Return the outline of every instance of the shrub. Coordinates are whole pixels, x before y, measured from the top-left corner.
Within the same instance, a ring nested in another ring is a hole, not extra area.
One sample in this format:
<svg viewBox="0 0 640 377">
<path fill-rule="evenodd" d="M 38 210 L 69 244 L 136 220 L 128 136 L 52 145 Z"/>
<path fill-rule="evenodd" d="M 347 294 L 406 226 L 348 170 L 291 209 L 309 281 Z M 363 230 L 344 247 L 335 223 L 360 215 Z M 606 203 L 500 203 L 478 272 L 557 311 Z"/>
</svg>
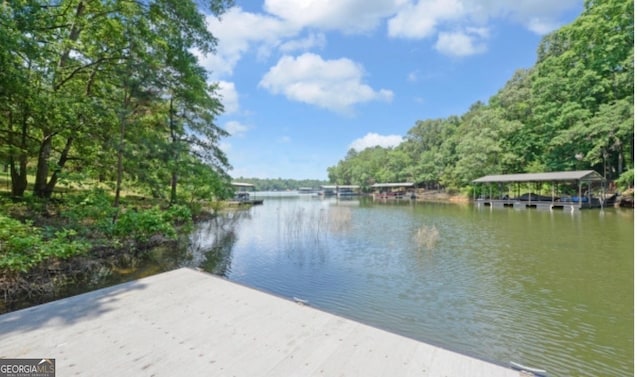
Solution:
<svg viewBox="0 0 640 377">
<path fill-rule="evenodd" d="M 624 191 L 624 190 L 635 187 L 634 186 L 634 169 L 631 169 L 621 174 L 621 176 L 616 181 L 616 185 Z"/>
<path fill-rule="evenodd" d="M 43 237 L 41 230 L 34 227 L 29 223 L 24 223 L 0 214 L 0 271 L 25 272 L 40 263 L 51 258 L 65 259 L 86 252 L 89 248 L 89 244 L 75 239 L 76 231 L 64 229 L 54 233 L 50 239 Z"/>
<path fill-rule="evenodd" d="M 187 206 L 183 205 L 173 205 L 165 211 L 163 216 L 166 221 L 177 225 L 190 224 L 192 221 L 192 213 L 191 209 Z"/>
<path fill-rule="evenodd" d="M 63 217 L 69 220 L 71 226 L 78 231 L 86 234 L 96 230 L 106 234 L 112 233 L 112 220 L 115 214 L 116 209 L 112 206 L 111 198 L 105 190 L 99 189 L 95 189 L 82 194 L 70 196 L 66 206 L 61 213 Z"/>
<path fill-rule="evenodd" d="M 46 241 L 42 248 L 45 255 L 62 259 L 66 259 L 76 255 L 82 254 L 89 250 L 90 246 L 88 243 L 75 240 L 77 234 L 75 230 L 69 229 L 64 229 L 55 233 L 54 237 Z"/>
<path fill-rule="evenodd" d="M 166 220 L 164 212 L 156 207 L 144 210 L 130 209 L 120 215 L 113 227 L 112 232 L 114 236 L 133 239 L 138 242 L 147 240 L 154 235 L 162 235 L 169 238 L 175 239 L 177 236 L 176 232 L 171 222 Z"/>
</svg>

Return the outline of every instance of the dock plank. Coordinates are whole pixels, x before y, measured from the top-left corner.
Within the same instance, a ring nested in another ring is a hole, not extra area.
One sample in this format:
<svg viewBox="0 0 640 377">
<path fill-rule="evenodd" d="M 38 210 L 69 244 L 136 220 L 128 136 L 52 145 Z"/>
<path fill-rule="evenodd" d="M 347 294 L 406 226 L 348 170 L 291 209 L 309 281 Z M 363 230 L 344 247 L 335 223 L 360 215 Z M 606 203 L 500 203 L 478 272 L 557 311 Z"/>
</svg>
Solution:
<svg viewBox="0 0 640 377">
<path fill-rule="evenodd" d="M 6 358 L 56 358 L 57 376 L 190 376 L 199 375 L 232 376 L 477 376 L 514 377 L 520 375 L 516 371 L 439 348 L 333 315 L 207 274 L 188 269 L 180 269 L 158 275 L 6 314 L 0 316 L 0 356 Z"/>
</svg>

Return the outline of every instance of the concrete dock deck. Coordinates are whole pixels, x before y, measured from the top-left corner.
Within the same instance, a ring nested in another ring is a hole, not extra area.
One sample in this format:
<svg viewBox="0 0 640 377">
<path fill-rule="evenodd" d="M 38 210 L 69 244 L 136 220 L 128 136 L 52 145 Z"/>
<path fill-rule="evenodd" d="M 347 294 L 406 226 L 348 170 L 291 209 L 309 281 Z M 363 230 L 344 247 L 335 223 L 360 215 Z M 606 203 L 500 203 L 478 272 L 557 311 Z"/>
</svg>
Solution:
<svg viewBox="0 0 640 377">
<path fill-rule="evenodd" d="M 483 377 L 520 376 L 517 371 L 459 354 L 374 328 L 191 269 L 180 269 L 7 314 L 0 315 L 0 358 L 55 358 L 57 376 L 368 376 L 464 376 Z"/>
</svg>

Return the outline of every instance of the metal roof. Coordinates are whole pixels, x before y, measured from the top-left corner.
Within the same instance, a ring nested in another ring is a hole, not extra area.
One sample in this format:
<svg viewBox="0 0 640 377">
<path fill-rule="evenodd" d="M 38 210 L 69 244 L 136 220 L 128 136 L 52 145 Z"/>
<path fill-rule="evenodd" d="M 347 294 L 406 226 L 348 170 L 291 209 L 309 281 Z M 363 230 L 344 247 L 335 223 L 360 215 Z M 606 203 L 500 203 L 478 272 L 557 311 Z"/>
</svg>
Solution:
<svg viewBox="0 0 640 377">
<path fill-rule="evenodd" d="M 500 175 L 490 175 L 482 177 L 472 181 L 474 183 L 526 182 L 563 181 L 578 181 L 597 182 L 606 181 L 598 172 L 591 170 L 585 170 L 583 171 L 546 172 L 542 173 L 514 174 Z"/>
<path fill-rule="evenodd" d="M 237 187 L 254 187 L 255 185 L 249 183 L 235 182 L 231 182 L 231 185 Z"/>
<path fill-rule="evenodd" d="M 324 189 L 332 189 L 339 188 L 356 189 L 360 187 L 361 186 L 355 185 L 322 185 L 324 186 L 320 186 Z"/>
<path fill-rule="evenodd" d="M 372 185 L 371 187 L 374 188 L 380 188 L 399 187 L 413 187 L 414 183 L 409 182 L 406 182 L 402 183 L 377 183 Z"/>
</svg>

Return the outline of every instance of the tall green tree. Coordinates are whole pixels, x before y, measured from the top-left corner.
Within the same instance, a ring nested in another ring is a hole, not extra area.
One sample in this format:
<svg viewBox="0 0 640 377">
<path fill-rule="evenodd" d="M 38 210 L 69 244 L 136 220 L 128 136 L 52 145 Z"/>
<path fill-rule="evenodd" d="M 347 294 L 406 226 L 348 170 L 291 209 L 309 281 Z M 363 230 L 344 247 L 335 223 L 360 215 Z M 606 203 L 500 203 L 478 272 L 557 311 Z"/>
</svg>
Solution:
<svg viewBox="0 0 640 377">
<path fill-rule="evenodd" d="M 630 148 L 633 132 L 619 116 L 615 120 L 616 124 L 605 125 L 596 119 L 606 118 L 614 121 L 610 109 L 616 108 L 618 114 L 633 115 L 628 111 L 622 110 L 629 101 L 633 102 L 633 1 L 585 1 L 585 11 L 575 22 L 562 28 L 546 37 L 540 47 L 533 81 L 534 127 L 539 136 L 540 150 L 546 165 L 555 170 L 569 169 L 577 165 L 575 156 L 589 155 L 586 161 L 609 177 L 616 178 L 625 167 L 606 162 L 609 157 L 621 162 L 630 161 Z M 616 137 L 610 137 L 607 131 L 593 132 L 594 124 L 617 128 Z M 600 162 L 593 157 L 600 155 Z"/>
<path fill-rule="evenodd" d="M 634 112 L 633 59 L 633 41 L 634 29 L 632 0 L 587 0 L 582 14 L 573 22 L 545 36 L 538 47 L 536 64 L 532 68 L 517 70 L 509 81 L 485 104 L 477 102 L 465 114 L 447 119 L 430 119 L 419 121 L 407 132 L 404 142 L 392 151 L 387 151 L 384 161 L 374 166 L 366 164 L 372 157 L 368 151 L 350 151 L 346 158 L 329 170 L 331 180 L 352 181 L 354 172 L 367 165 L 366 173 L 377 181 L 409 176 L 420 182 L 434 182 L 451 187 L 463 187 L 479 176 L 486 174 L 533 172 L 556 170 L 595 169 L 612 181 L 633 169 Z"/>
<path fill-rule="evenodd" d="M 64 0 L 54 3 L 37 0 L 14 0 L 0 4 L 0 37 L 4 48 L 0 55 L 0 141 L 0 157 L 8 163 L 11 170 L 13 195 L 22 196 L 27 186 L 27 171 L 35 171 L 34 196 L 49 198 L 61 177 L 69 177 L 79 170 L 100 180 L 115 180 L 117 194 L 125 176 L 149 182 L 148 176 L 156 176 L 169 165 L 176 167 L 193 166 L 179 163 L 186 155 L 198 156 L 209 163 L 211 174 L 222 174 L 230 166 L 217 144 L 226 133 L 215 126 L 213 120 L 222 110 L 213 87 L 207 84 L 205 71 L 200 67 L 192 52 L 215 53 L 216 40 L 207 29 L 204 12 L 198 6 L 207 6 L 210 13 L 218 16 L 232 4 L 230 0 L 211 0 L 206 3 L 172 0 L 153 0 L 149 2 Z M 164 151 L 164 164 L 153 163 L 153 170 L 146 173 L 129 162 L 132 157 L 144 158 L 148 151 L 153 160 L 162 161 L 160 149 Z M 152 119 L 151 111 L 163 110 L 165 117 Z M 137 143 L 139 135 L 149 136 L 148 142 Z"/>
</svg>

